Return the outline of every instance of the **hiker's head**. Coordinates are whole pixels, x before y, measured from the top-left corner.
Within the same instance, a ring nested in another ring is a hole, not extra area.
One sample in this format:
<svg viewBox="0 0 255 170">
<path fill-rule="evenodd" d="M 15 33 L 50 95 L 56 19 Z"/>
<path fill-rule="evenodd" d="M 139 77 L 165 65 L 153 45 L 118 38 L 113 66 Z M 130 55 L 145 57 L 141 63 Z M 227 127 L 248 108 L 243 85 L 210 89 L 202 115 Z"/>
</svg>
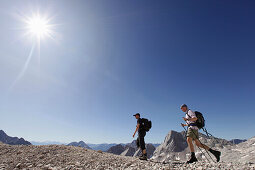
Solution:
<svg viewBox="0 0 255 170">
<path fill-rule="evenodd" d="M 183 112 L 187 112 L 188 108 L 186 104 L 182 104 L 184 105 L 180 105 L 182 106 L 180 107 Z"/>
<path fill-rule="evenodd" d="M 140 114 L 138 113 L 134 114 L 136 115 L 132 115 L 135 116 L 136 119 L 139 119 L 140 118 Z"/>
</svg>

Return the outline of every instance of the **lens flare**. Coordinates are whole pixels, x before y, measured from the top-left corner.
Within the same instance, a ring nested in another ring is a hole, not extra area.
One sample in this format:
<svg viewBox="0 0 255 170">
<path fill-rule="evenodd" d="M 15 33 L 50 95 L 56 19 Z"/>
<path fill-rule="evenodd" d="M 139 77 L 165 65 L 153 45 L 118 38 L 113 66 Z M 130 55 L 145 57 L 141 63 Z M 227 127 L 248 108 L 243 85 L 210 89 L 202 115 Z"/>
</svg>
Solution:
<svg viewBox="0 0 255 170">
<path fill-rule="evenodd" d="M 26 34 L 27 35 L 41 39 L 47 37 L 51 37 L 52 39 L 53 29 L 53 25 L 49 23 L 51 19 L 47 17 L 43 16 L 42 16 L 39 14 L 34 14 L 34 15 L 30 17 L 26 17 L 25 21 L 26 27 L 25 27 L 27 31 Z"/>
<path fill-rule="evenodd" d="M 36 36 L 41 37 L 49 34 L 50 30 L 49 31 L 49 26 L 47 20 L 43 19 L 44 18 L 35 17 L 33 18 L 31 18 L 28 22 L 28 26 L 29 32 L 30 32 Z"/>
<path fill-rule="evenodd" d="M 33 58 L 36 53 L 33 52 L 38 51 L 37 55 L 39 68 L 39 74 L 40 74 L 41 48 L 41 40 L 46 38 L 50 38 L 54 41 L 53 35 L 55 35 L 54 29 L 54 25 L 51 22 L 53 18 L 51 18 L 46 15 L 42 15 L 41 16 L 39 12 L 35 13 L 34 13 L 28 17 L 29 16 L 23 15 L 17 15 L 17 16 L 22 22 L 22 23 L 26 25 L 22 27 L 22 30 L 25 30 L 23 37 L 28 37 L 32 39 L 33 40 L 33 44 L 29 54 L 22 69 L 19 73 L 17 77 L 12 84 L 9 89 L 11 90 L 17 83 L 25 74 L 30 63 L 32 58 Z"/>
</svg>

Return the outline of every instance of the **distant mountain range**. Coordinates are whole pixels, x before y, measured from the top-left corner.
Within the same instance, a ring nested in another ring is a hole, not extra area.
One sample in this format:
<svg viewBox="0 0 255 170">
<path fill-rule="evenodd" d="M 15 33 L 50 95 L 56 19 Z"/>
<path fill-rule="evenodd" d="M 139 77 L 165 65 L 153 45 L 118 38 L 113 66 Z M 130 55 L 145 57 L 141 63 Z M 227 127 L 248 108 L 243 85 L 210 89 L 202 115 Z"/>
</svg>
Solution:
<svg viewBox="0 0 255 170">
<path fill-rule="evenodd" d="M 123 151 L 124 153 L 125 148 L 126 147 L 120 144 L 117 145 L 113 146 L 107 150 L 108 153 L 112 153 L 118 155 L 120 155 Z"/>
<path fill-rule="evenodd" d="M 244 139 L 233 139 L 228 142 L 230 142 L 234 144 L 239 144 L 243 142 L 246 142 L 248 140 Z"/>
<path fill-rule="evenodd" d="M 87 143 L 83 142 L 87 145 L 93 150 L 97 150 L 106 151 L 111 147 L 117 145 L 116 143 L 108 144 L 107 143 L 97 144 L 95 144 Z M 68 145 L 68 143 L 53 141 L 47 141 L 41 142 L 33 141 L 29 141 L 34 145 Z M 74 145 L 76 145 L 75 143 Z"/>
<path fill-rule="evenodd" d="M 119 143 L 121 144 L 113 143 L 109 143 L 111 144 L 105 143 L 99 144 L 85 143 L 84 141 L 80 141 L 80 142 L 84 142 L 87 146 L 85 147 L 93 150 L 100 150 L 104 152 L 105 152 L 110 149 L 110 148 L 114 146 L 119 145 L 126 146 L 124 145 L 129 145 L 132 143 Z M 47 141 L 41 142 L 33 141 L 29 141 L 34 145 L 69 145 L 71 144 L 72 146 L 76 146 L 80 145 L 78 144 L 79 142 L 66 143 L 54 141 Z M 155 148 L 159 146 L 161 144 L 152 144 Z M 135 149 L 136 145 L 134 142 L 132 145 L 133 149 L 134 147 Z"/>
<path fill-rule="evenodd" d="M 110 148 L 117 145 L 120 145 L 116 143 L 106 144 L 108 143 L 98 144 L 92 144 L 88 143 L 87 145 L 94 150 L 98 150 L 105 151 L 109 150 Z M 128 145 L 132 143 L 121 143 L 119 144 L 123 146 Z M 161 144 L 152 144 L 155 148 L 159 146 Z M 133 143 L 132 147 L 134 148 L 136 147 L 136 143 Z"/>
<path fill-rule="evenodd" d="M 91 144 L 89 143 L 87 144 L 91 149 L 96 150 L 106 151 L 113 146 L 118 145 L 115 143 L 109 144 L 105 143 L 101 144 Z"/>
<path fill-rule="evenodd" d="M 23 139 L 24 138 L 12 137 L 8 136 L 3 130 L 0 130 L 0 142 L 7 144 L 14 145 L 31 145 L 31 143 Z"/>
<path fill-rule="evenodd" d="M 117 155 L 130 156 L 137 156 L 141 154 L 141 152 L 136 146 L 136 142 L 135 139 L 132 143 L 122 144 L 124 143 L 118 144 L 105 144 L 107 143 L 101 144 L 87 144 L 83 141 L 77 142 L 73 142 L 66 145 L 70 146 L 74 146 L 81 147 L 94 150 L 100 150 L 104 152 L 112 153 Z M 154 145 L 158 146 L 160 144 L 146 144 L 147 151 L 148 157 L 151 157 L 156 148 Z"/>
<path fill-rule="evenodd" d="M 75 146 L 84 148 L 91 149 L 85 142 L 81 141 L 77 142 L 72 142 L 66 145 L 69 146 Z"/>
<path fill-rule="evenodd" d="M 118 155 L 127 156 L 131 156 L 133 157 L 141 155 L 141 151 L 138 147 L 137 149 L 136 142 L 136 140 L 135 140 L 133 141 L 131 142 L 133 143 L 124 144 L 120 144 L 113 146 L 107 150 L 108 153 L 112 153 Z M 150 158 L 153 154 L 156 148 L 155 147 L 153 144 L 146 144 L 147 154 L 148 158 Z"/>
<path fill-rule="evenodd" d="M 31 141 L 29 142 L 33 144 L 31 145 L 65 145 L 68 143 L 64 143 L 55 141 L 47 141 L 39 142 L 35 141 Z"/>
</svg>

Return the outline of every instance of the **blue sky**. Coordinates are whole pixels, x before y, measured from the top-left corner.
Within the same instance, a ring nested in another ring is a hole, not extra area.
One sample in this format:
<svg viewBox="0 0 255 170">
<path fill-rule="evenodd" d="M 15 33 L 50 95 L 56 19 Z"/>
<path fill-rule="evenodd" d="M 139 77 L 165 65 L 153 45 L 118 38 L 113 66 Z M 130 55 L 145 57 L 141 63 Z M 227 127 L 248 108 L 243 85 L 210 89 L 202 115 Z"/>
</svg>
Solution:
<svg viewBox="0 0 255 170">
<path fill-rule="evenodd" d="M 237 138 L 249 138 L 254 136 L 255 72 L 255 42 L 254 1 L 177 1 L 128 0 L 66 1 L 61 0 L 47 1 L 15 1 L 1 0 L 0 5 L 0 19 L 1 23 L 0 32 L 0 115 L 0 128 L 6 131 L 9 135 L 23 137 L 28 140 L 39 141 L 48 140 L 66 142 L 82 140 L 89 143 L 108 143 L 131 142 L 136 120 L 132 117 L 133 113 L 140 112 L 142 116 L 151 119 L 153 123 L 153 128 L 145 139 L 150 142 L 162 142 L 166 134 L 171 130 L 181 131 L 182 113 L 178 107 L 185 102 L 191 109 L 200 111 L 204 114 L 208 131 L 216 136 L 228 139 Z M 54 39 L 46 38 L 41 41 L 39 67 L 39 54 L 37 46 L 23 77 L 10 89 L 25 63 L 34 41 L 26 37 L 22 37 L 25 31 L 18 28 L 25 26 L 19 18 L 20 14 L 30 16 L 34 11 L 39 11 L 42 15 L 46 14 L 52 18 L 51 23 L 56 25 Z"/>
</svg>

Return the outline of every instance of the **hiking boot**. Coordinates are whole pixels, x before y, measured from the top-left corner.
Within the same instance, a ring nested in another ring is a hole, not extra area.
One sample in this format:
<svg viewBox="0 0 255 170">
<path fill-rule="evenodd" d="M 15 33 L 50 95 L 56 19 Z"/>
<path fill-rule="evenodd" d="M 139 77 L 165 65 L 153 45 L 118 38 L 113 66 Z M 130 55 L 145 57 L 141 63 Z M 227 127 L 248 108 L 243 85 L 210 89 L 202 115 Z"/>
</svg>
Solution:
<svg viewBox="0 0 255 170">
<path fill-rule="evenodd" d="M 209 150 L 216 158 L 218 163 L 220 160 L 221 152 L 215 150 L 209 149 Z"/>
<path fill-rule="evenodd" d="M 188 164 L 193 163 L 198 161 L 196 157 L 194 156 L 193 155 L 189 161 L 187 161 Z"/>
<path fill-rule="evenodd" d="M 221 152 L 217 151 L 216 150 L 213 154 L 216 158 L 218 163 L 220 160 Z"/>
<path fill-rule="evenodd" d="M 141 160 L 147 160 L 147 155 L 143 155 L 144 156 L 138 158 Z"/>
<path fill-rule="evenodd" d="M 137 157 L 141 158 L 145 155 L 142 154 Z"/>
</svg>

